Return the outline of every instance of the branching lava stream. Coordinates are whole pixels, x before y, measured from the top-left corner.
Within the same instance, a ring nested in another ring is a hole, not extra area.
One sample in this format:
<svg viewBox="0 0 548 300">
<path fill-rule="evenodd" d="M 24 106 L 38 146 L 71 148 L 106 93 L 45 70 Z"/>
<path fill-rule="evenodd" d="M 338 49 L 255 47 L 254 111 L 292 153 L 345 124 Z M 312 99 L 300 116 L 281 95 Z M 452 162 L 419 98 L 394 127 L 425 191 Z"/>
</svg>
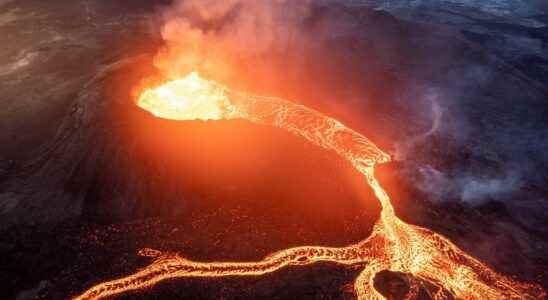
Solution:
<svg viewBox="0 0 548 300">
<path fill-rule="evenodd" d="M 147 288 L 165 279 L 187 277 L 255 276 L 275 271 L 286 266 L 311 264 L 320 261 L 329 261 L 347 265 L 356 264 L 366 265 L 354 282 L 354 289 L 358 299 L 381 299 L 385 298 L 374 288 L 373 279 L 378 272 L 385 270 L 410 274 L 416 278 L 430 282 L 438 289 L 430 295 L 434 299 L 543 299 L 547 294 L 542 288 L 534 284 L 520 283 L 497 273 L 476 259 L 466 254 L 444 237 L 430 230 L 405 223 L 397 217 L 389 198 L 374 176 L 374 164 L 389 162 L 390 157 L 375 146 L 371 141 L 337 121 L 308 108 L 282 99 L 260 97 L 232 91 L 214 82 L 202 79 L 195 73 L 142 93 L 137 104 L 157 117 L 178 120 L 214 120 L 239 118 L 287 130 L 317 145 L 334 151 L 352 163 L 355 168 L 361 172 L 380 202 L 382 210 L 370 236 L 359 243 L 339 248 L 308 246 L 287 249 L 272 254 L 257 262 L 197 262 L 188 260 L 176 254 L 166 254 L 150 249 L 141 249 L 140 254 L 156 258 L 152 264 L 129 276 L 98 284 L 74 299 L 96 299 L 119 294 L 127 291 Z M 415 299 L 419 289 L 418 283 L 411 283 L 406 299 Z"/>
</svg>

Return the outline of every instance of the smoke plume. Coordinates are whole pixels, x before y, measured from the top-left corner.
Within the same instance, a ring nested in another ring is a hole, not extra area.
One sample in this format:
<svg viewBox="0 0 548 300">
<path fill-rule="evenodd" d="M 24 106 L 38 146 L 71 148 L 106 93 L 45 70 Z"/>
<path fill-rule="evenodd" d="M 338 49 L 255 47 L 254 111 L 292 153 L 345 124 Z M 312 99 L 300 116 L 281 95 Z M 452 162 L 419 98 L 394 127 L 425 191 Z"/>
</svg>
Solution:
<svg viewBox="0 0 548 300">
<path fill-rule="evenodd" d="M 309 0 L 301 1 L 287 1 L 283 0 L 271 1 L 231 0 L 222 1 L 206 0 L 202 1 L 196 0 L 183 1 L 179 0 L 159 13 L 161 35 L 165 43 L 155 60 L 155 65 L 169 77 L 177 77 L 195 70 L 214 78 L 228 78 L 234 75 L 238 65 L 244 58 L 255 57 L 259 58 L 267 52 L 283 52 L 296 39 L 303 43 L 308 37 L 301 33 L 301 23 L 309 14 Z"/>
<path fill-rule="evenodd" d="M 409 151 L 412 151 L 416 144 L 426 141 L 430 137 L 438 132 L 442 126 L 443 116 L 443 109 L 439 102 L 441 97 L 438 90 L 431 88 L 422 94 L 421 100 L 422 98 L 429 104 L 429 110 L 420 108 L 420 113 L 426 115 L 419 118 L 430 121 L 430 126 L 425 131 L 407 138 L 401 142 L 395 144 L 395 150 L 394 159 L 401 161 L 405 161 Z"/>
</svg>

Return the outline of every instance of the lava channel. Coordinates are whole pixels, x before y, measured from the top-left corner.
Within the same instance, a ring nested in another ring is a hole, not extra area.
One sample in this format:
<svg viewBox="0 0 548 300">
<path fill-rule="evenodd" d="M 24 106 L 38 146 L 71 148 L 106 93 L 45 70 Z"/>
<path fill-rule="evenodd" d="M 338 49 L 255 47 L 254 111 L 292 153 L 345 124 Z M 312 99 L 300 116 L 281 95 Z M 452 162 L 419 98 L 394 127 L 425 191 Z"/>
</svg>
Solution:
<svg viewBox="0 0 548 300">
<path fill-rule="evenodd" d="M 163 280 L 174 278 L 191 277 L 257 276 L 275 271 L 287 266 L 311 264 L 320 261 L 328 261 L 346 265 L 360 264 L 365 266 L 354 282 L 354 289 L 358 299 L 384 299 L 383 295 L 374 288 L 374 277 L 380 272 L 385 270 L 409 274 L 432 284 L 437 289 L 431 296 L 435 299 L 544 299 L 547 293 L 538 285 L 518 282 L 497 273 L 478 260 L 468 255 L 444 237 L 428 229 L 405 223 L 396 216 L 389 197 L 374 176 L 374 164 L 389 162 L 391 158 L 365 137 L 335 120 L 306 107 L 278 98 L 261 97 L 231 90 L 217 83 L 200 78 L 196 72 L 187 76 L 144 91 L 136 104 L 157 117 L 175 120 L 203 120 L 242 119 L 287 130 L 321 147 L 332 150 L 352 164 L 363 176 L 380 202 L 382 210 L 371 235 L 362 241 L 345 247 L 330 247 L 304 246 L 278 251 L 257 262 L 202 262 L 192 261 L 176 254 L 167 254 L 153 249 L 142 249 L 139 254 L 154 257 L 154 261 L 147 267 L 129 276 L 97 284 L 74 299 L 98 299 L 152 286 Z M 412 281 L 406 299 L 415 299 L 418 294 L 418 283 Z"/>
</svg>

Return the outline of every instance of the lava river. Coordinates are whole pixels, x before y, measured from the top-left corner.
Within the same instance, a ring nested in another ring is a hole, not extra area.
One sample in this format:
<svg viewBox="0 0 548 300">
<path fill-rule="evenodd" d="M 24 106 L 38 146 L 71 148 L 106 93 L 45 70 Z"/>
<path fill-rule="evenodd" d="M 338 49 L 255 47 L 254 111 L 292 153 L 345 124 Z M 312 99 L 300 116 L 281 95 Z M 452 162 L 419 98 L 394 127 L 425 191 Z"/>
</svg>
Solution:
<svg viewBox="0 0 548 300">
<path fill-rule="evenodd" d="M 352 163 L 372 188 L 382 207 L 380 217 L 375 224 L 372 234 L 361 242 L 344 247 L 330 247 L 304 246 L 278 251 L 257 262 L 204 262 L 192 261 L 176 254 L 169 254 L 151 249 L 142 249 L 139 254 L 154 257 L 153 263 L 131 275 L 95 285 L 74 299 L 94 299 L 117 295 L 128 291 L 146 288 L 166 279 L 188 277 L 256 276 L 272 272 L 287 266 L 311 264 L 320 261 L 328 261 L 348 265 L 356 264 L 366 265 L 354 282 L 354 290 L 358 299 L 384 299 L 383 295 L 374 288 L 375 275 L 384 270 L 411 274 L 410 287 L 405 299 L 416 299 L 422 280 L 435 286 L 429 297 L 435 299 L 543 299 L 547 293 L 537 285 L 517 282 L 497 273 L 481 262 L 465 253 L 446 238 L 430 230 L 405 223 L 397 217 L 388 196 L 374 176 L 374 164 L 389 162 L 390 157 L 375 146 L 371 141 L 337 121 L 308 108 L 282 99 L 261 97 L 233 91 L 217 83 L 200 78 L 195 72 L 186 77 L 168 82 L 158 87 L 144 91 L 136 104 L 157 117 L 175 120 L 203 120 L 242 119 L 287 130 L 319 146 L 331 150 Z"/>
</svg>

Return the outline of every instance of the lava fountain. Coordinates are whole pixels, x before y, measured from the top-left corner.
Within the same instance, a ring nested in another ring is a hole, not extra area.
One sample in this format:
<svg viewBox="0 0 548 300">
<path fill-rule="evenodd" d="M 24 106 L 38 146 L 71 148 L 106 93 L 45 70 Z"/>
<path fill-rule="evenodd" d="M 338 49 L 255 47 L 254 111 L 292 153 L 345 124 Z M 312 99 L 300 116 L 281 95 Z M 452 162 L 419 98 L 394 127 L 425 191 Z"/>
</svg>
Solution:
<svg viewBox="0 0 548 300">
<path fill-rule="evenodd" d="M 428 229 L 405 223 L 396 216 L 389 197 L 374 177 L 374 164 L 389 162 L 391 158 L 378 148 L 368 139 L 334 119 L 301 105 L 277 98 L 261 97 L 231 90 L 220 84 L 200 78 L 196 72 L 187 76 L 144 91 L 138 99 L 137 105 L 158 117 L 175 120 L 200 120 L 242 119 L 287 130 L 317 145 L 335 152 L 352 163 L 372 188 L 381 205 L 382 210 L 370 236 L 358 243 L 343 247 L 304 246 L 278 251 L 257 262 L 200 262 L 188 260 L 177 254 L 170 254 L 150 249 L 142 249 L 139 254 L 154 257 L 153 263 L 132 275 L 93 286 L 75 299 L 96 299 L 116 295 L 128 291 L 146 288 L 166 279 L 188 277 L 254 276 L 273 272 L 284 267 L 294 265 L 305 265 L 320 261 L 328 261 L 347 265 L 358 264 L 366 265 L 354 282 L 354 289 L 358 299 L 381 299 L 385 298 L 374 287 L 373 281 L 377 273 L 384 270 L 409 274 L 418 280 L 411 280 L 406 299 L 416 299 L 420 286 L 420 280 L 429 281 L 436 289 L 430 296 L 435 299 L 543 299 L 547 293 L 537 285 L 517 282 L 497 273 L 481 262 L 465 253 L 446 238 Z"/>
</svg>

